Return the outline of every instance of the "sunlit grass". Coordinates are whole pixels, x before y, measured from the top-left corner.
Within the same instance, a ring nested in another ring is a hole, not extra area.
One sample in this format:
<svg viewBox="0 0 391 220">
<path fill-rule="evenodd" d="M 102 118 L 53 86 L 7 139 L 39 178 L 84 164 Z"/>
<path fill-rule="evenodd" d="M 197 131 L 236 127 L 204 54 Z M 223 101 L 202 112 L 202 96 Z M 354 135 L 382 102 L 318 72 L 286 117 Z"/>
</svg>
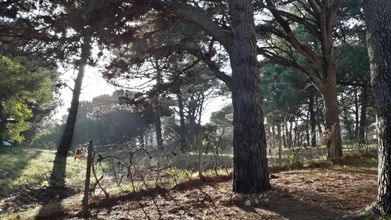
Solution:
<svg viewBox="0 0 391 220">
<path fill-rule="evenodd" d="M 48 186 L 48 182 L 52 169 L 55 155 L 55 151 L 28 147 L 2 147 L 0 150 L 0 168 L 5 176 L 0 179 L 0 185 L 18 186 L 23 185 L 27 185 Z M 85 160 L 74 160 L 73 157 L 68 157 L 66 167 L 66 183 L 70 185 L 81 184 L 84 180 L 86 165 Z M 8 174 L 4 174 L 6 170 Z"/>
</svg>

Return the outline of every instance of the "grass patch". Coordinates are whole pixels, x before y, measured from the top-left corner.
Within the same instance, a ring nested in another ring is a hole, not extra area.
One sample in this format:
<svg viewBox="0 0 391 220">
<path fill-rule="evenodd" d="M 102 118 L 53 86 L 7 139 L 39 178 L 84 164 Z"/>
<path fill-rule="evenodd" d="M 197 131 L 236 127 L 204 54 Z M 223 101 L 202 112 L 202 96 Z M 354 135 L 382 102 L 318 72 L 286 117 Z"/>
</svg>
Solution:
<svg viewBox="0 0 391 220">
<path fill-rule="evenodd" d="M 376 158 L 359 158 L 361 159 L 356 159 L 351 161 L 350 164 L 350 165 L 360 167 L 377 167 L 378 163 L 378 159 Z"/>
<path fill-rule="evenodd" d="M 53 162 L 55 155 L 55 151 L 28 147 L 0 147 L 0 170 L 2 170 L 0 182 L 0 186 L 9 185 L 7 186 L 13 187 L 25 185 L 42 187 L 44 186 L 48 186 L 48 182 L 53 166 Z M 85 174 L 86 164 L 85 160 L 75 160 L 71 157 L 68 157 L 66 167 L 66 183 L 71 186 L 83 184 Z"/>
</svg>

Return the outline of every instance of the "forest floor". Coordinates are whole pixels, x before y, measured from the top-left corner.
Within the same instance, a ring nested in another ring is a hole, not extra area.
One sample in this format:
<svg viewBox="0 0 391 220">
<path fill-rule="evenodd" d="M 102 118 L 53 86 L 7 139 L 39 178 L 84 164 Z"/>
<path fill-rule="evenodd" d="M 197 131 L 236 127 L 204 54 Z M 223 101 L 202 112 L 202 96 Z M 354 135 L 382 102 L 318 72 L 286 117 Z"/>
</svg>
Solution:
<svg viewBox="0 0 391 220">
<path fill-rule="evenodd" d="M 159 189 L 123 196 L 106 201 L 98 200 L 92 204 L 91 213 L 92 219 L 298 219 L 302 220 L 309 219 L 366 219 L 370 218 L 357 214 L 370 204 L 375 199 L 376 191 L 377 169 L 371 164 L 363 164 L 354 159 L 350 161 L 339 161 L 340 164 L 325 168 L 318 168 L 273 172 L 271 182 L 273 190 L 256 196 L 257 204 L 254 202 L 249 206 L 244 205 L 246 200 L 242 200 L 231 192 L 232 182 L 229 177 L 223 177 L 210 179 L 203 183 L 199 181 L 187 182 L 180 185 L 171 190 Z M 66 213 L 65 218 L 70 219 L 79 219 L 76 211 Z"/>
</svg>

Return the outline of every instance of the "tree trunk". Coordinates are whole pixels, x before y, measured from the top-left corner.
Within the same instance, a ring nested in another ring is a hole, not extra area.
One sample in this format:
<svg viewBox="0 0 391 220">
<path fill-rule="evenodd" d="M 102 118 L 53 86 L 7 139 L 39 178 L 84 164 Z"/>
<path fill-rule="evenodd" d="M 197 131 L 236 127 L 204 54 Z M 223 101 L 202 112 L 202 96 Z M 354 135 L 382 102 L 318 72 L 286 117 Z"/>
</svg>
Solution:
<svg viewBox="0 0 391 220">
<path fill-rule="evenodd" d="M 6 121 L 7 119 L 2 118 L 0 122 L 0 146 L 4 143 L 2 143 L 3 141 L 5 136 L 6 128 Z"/>
<path fill-rule="evenodd" d="M 367 116 L 368 95 L 368 84 L 364 82 L 364 84 L 361 96 L 361 110 L 360 115 L 359 134 L 359 143 L 365 143 L 366 141 L 365 142 L 366 137 L 365 136 L 367 124 L 366 122 Z"/>
<path fill-rule="evenodd" d="M 341 95 L 342 112 L 341 117 L 342 117 L 342 121 L 348 134 L 348 138 L 351 140 L 354 140 L 356 132 L 354 132 L 354 126 L 351 121 L 350 118 L 350 113 L 348 109 L 348 107 L 345 101 L 345 97 Z"/>
<path fill-rule="evenodd" d="M 277 126 L 278 143 L 278 155 L 279 163 L 281 166 L 282 158 L 282 144 L 283 144 L 281 132 L 281 125 L 279 122 Z"/>
<path fill-rule="evenodd" d="M 306 140 L 305 147 L 310 146 L 311 135 L 310 134 L 310 117 L 308 114 L 306 124 L 305 126 L 306 132 L 305 136 L 306 134 Z"/>
<path fill-rule="evenodd" d="M 292 135 L 293 127 L 293 121 L 290 121 L 289 124 L 290 126 L 289 127 L 288 136 L 287 134 L 288 138 L 288 147 L 292 148 L 294 144 L 293 139 L 293 133 Z"/>
<path fill-rule="evenodd" d="M 284 117 L 283 129 L 284 147 L 286 150 L 289 146 L 288 145 L 288 123 L 287 116 L 288 118 L 287 114 L 289 113 L 286 113 Z"/>
<path fill-rule="evenodd" d="M 163 144 L 161 128 L 161 123 L 160 119 L 161 115 L 159 107 L 155 110 L 155 129 L 157 141 L 158 148 L 163 148 Z"/>
<path fill-rule="evenodd" d="M 325 90 L 322 94 L 324 99 L 325 114 L 326 120 L 326 129 L 329 129 L 332 133 L 330 140 L 327 144 L 328 152 L 328 158 L 337 157 L 342 157 L 342 146 L 341 135 L 339 115 L 336 86 L 335 76 L 331 77 L 332 74 L 327 74 L 333 79 L 329 79 L 328 85 L 326 86 Z"/>
<path fill-rule="evenodd" d="M 0 100 L 0 146 L 4 143 L 2 143 L 4 140 L 6 131 L 7 123 L 7 117 L 4 115 L 3 111 L 2 100 Z"/>
<path fill-rule="evenodd" d="M 383 215 L 391 215 L 391 113 L 391 56 L 391 2 L 388 0 L 364 0 L 364 10 L 366 17 L 368 51 L 370 62 L 371 82 L 374 94 L 377 112 L 377 120 L 379 140 L 379 147 L 378 154 L 379 158 L 378 173 L 378 191 L 377 200 L 375 206 Z"/>
<path fill-rule="evenodd" d="M 293 132 L 294 137 L 293 135 L 293 146 L 295 147 L 299 147 L 300 137 L 300 133 L 298 127 L 297 121 L 295 119 L 293 122 L 294 125 Z"/>
<path fill-rule="evenodd" d="M 198 158 L 198 167 L 199 177 L 202 181 L 204 179 L 203 172 L 203 154 L 203 135 L 201 131 L 197 134 L 196 139 L 196 144 L 198 148 L 199 153 Z"/>
<path fill-rule="evenodd" d="M 76 121 L 79 103 L 79 99 L 81 91 L 83 78 L 85 73 L 85 66 L 87 65 L 87 61 L 89 57 L 91 48 L 89 39 L 84 39 L 84 42 L 81 47 L 81 57 L 78 64 L 78 73 L 76 78 L 72 96 L 71 107 L 70 107 L 68 116 L 64 131 L 56 154 L 63 157 L 66 157 L 71 146 L 72 142 L 74 129 Z"/>
<path fill-rule="evenodd" d="M 161 105 L 159 97 L 159 95 L 156 96 L 157 102 L 157 106 L 155 110 L 155 129 L 157 141 L 158 148 L 163 148 L 162 132 L 161 125 L 161 118 L 160 120 L 161 114 L 161 110 L 160 112 L 161 107 L 160 107 Z M 157 69 L 156 76 L 156 84 L 157 88 L 159 88 L 163 82 L 161 73 L 158 62 L 156 60 L 156 71 Z"/>
<path fill-rule="evenodd" d="M 254 21 L 254 11 L 252 1 L 248 0 L 231 0 L 229 3 L 229 11 L 231 18 L 231 27 L 234 35 L 233 39 L 232 50 L 230 53 L 230 57 L 232 73 L 232 100 L 234 111 L 234 117 L 233 121 L 234 129 L 234 163 L 233 186 L 233 191 L 239 193 L 257 193 L 271 189 L 267 169 L 266 142 L 263 118 L 263 113 L 261 107 L 261 101 L 260 78 L 257 64 L 255 28 Z"/>
<path fill-rule="evenodd" d="M 320 104 L 319 97 L 316 97 L 315 102 L 316 109 L 317 115 L 316 113 L 318 132 L 320 139 L 322 136 L 323 131 L 322 130 L 322 123 L 324 126 L 324 121 L 323 114 L 321 110 Z"/>
<path fill-rule="evenodd" d="M 271 138 L 272 136 L 271 140 L 272 139 L 271 143 L 269 147 L 269 149 L 274 148 L 275 148 L 276 136 L 275 132 L 275 128 L 273 124 L 271 124 Z"/>
<path fill-rule="evenodd" d="M 183 103 L 182 94 L 178 93 L 177 96 L 179 112 L 180 122 L 180 131 L 179 129 L 180 137 L 180 150 L 183 151 L 185 150 L 186 146 L 186 130 L 185 125 L 184 110 Z"/>
<path fill-rule="evenodd" d="M 316 121 L 314 109 L 314 95 L 313 93 L 310 97 L 309 104 L 310 123 L 311 131 L 311 145 L 312 147 L 316 147 Z"/>
<path fill-rule="evenodd" d="M 197 131 L 196 126 L 196 118 L 195 113 L 196 115 L 197 102 L 194 98 L 194 94 L 190 96 L 190 98 L 188 106 L 188 112 L 187 117 L 189 121 L 189 130 L 190 134 L 189 136 L 189 140 L 194 149 L 196 149 L 197 146 L 194 145 L 198 144 L 196 142 Z"/>
<path fill-rule="evenodd" d="M 355 109 L 355 133 L 354 138 L 357 140 L 359 136 L 359 103 L 358 98 L 357 89 L 356 87 L 354 91 Z"/>
<path fill-rule="evenodd" d="M 284 141 L 284 148 L 287 149 L 288 147 L 288 131 L 287 126 L 288 126 L 286 122 L 284 122 L 283 127 L 283 133 L 282 137 Z"/>
</svg>

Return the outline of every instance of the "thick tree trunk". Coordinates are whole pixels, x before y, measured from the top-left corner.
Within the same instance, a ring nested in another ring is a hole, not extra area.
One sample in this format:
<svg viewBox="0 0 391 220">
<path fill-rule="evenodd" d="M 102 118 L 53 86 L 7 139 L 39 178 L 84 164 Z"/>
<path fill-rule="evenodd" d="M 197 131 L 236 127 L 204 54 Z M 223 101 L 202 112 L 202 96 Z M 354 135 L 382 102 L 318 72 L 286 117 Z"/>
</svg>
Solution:
<svg viewBox="0 0 391 220">
<path fill-rule="evenodd" d="M 233 191 L 239 193 L 257 193 L 271 189 L 267 169 L 266 142 L 264 125 L 263 120 L 263 113 L 261 107 L 261 101 L 260 78 L 257 65 L 255 28 L 252 1 L 248 0 L 231 0 L 229 3 L 229 11 L 231 18 L 231 26 L 234 35 L 232 49 L 230 57 L 232 72 L 232 101 L 234 109 L 234 117 L 233 121 L 234 129 L 234 166 Z"/>
<path fill-rule="evenodd" d="M 179 112 L 180 122 L 180 131 L 179 129 L 180 137 L 180 150 L 183 151 L 185 150 L 186 146 L 186 130 L 185 125 L 184 110 L 183 103 L 182 94 L 178 93 L 177 96 Z"/>
<path fill-rule="evenodd" d="M 342 146 L 339 114 L 337 96 L 336 86 L 335 73 L 334 77 L 330 76 L 334 74 L 328 74 L 330 78 L 327 85 L 322 93 L 324 100 L 325 113 L 326 121 L 326 129 L 330 130 L 332 134 L 327 144 L 328 152 L 328 158 L 337 157 L 342 157 Z"/>
<path fill-rule="evenodd" d="M 363 88 L 361 96 L 361 107 L 360 118 L 359 131 L 359 135 L 358 140 L 359 138 L 359 143 L 365 143 L 366 141 L 366 136 L 365 138 L 367 123 L 367 115 L 368 97 L 368 86 L 366 82 L 363 87 Z"/>
<path fill-rule="evenodd" d="M 64 131 L 56 154 L 63 157 L 66 157 L 71 146 L 72 142 L 74 129 L 76 121 L 79 103 L 79 99 L 81 91 L 85 70 L 85 66 L 87 65 L 87 61 L 89 57 L 91 48 L 89 39 L 84 39 L 84 43 L 82 44 L 81 51 L 81 57 L 78 64 L 78 73 L 76 78 L 72 96 L 71 107 L 70 107 L 68 116 Z"/>
<path fill-rule="evenodd" d="M 391 2 L 388 0 L 364 0 L 364 10 L 366 18 L 368 51 L 370 60 L 371 82 L 374 94 L 377 112 L 377 117 L 379 141 L 379 147 L 378 154 L 379 158 L 378 173 L 378 193 L 375 207 L 383 214 L 387 215 L 391 215 L 391 113 L 391 56 Z"/>
<path fill-rule="evenodd" d="M 310 123 L 311 131 L 311 145 L 312 147 L 316 147 L 316 121 L 314 109 L 314 95 L 312 95 L 310 96 L 309 105 Z"/>
</svg>

